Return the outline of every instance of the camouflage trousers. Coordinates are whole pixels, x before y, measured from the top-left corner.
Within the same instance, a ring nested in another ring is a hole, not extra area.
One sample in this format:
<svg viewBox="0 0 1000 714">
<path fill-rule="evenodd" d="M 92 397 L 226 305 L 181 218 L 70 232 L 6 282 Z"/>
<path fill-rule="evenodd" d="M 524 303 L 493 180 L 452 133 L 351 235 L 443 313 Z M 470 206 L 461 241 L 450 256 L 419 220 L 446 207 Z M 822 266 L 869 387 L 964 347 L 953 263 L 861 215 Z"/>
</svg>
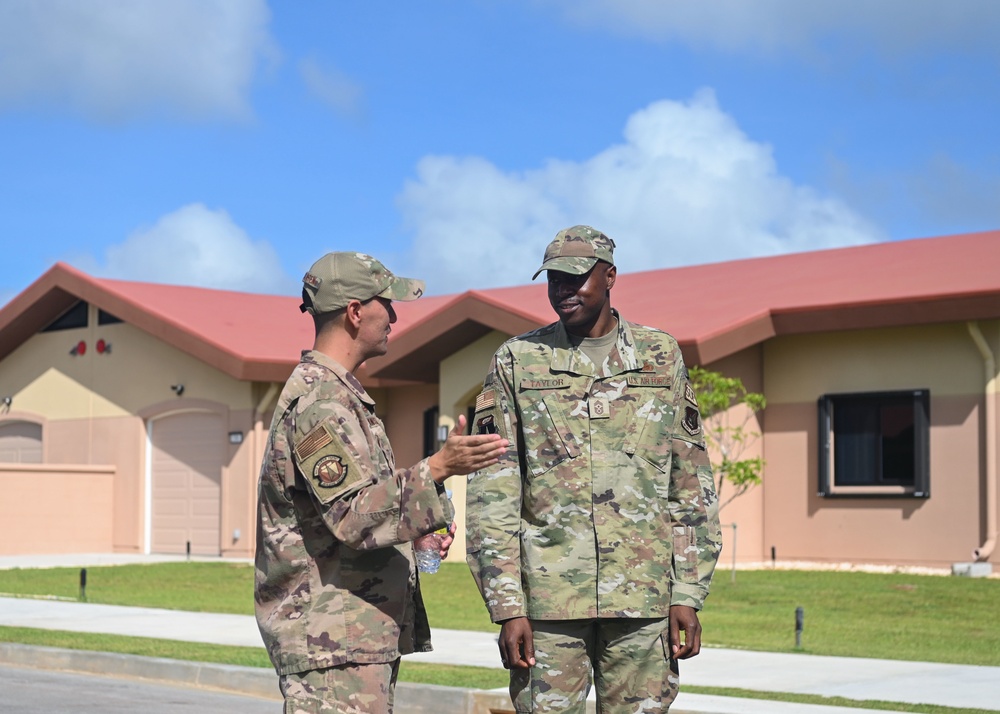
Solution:
<svg viewBox="0 0 1000 714">
<path fill-rule="evenodd" d="M 343 665 L 280 676 L 279 686 L 285 700 L 283 714 L 392 714 L 394 689 L 398 672 L 399 658 L 392 662 L 369 664 L 348 663 Z"/>
<path fill-rule="evenodd" d="M 665 714 L 676 696 L 679 684 L 677 662 L 669 657 L 669 626 L 667 619 L 606 619 L 555 621 L 532 620 L 536 665 L 530 669 L 511 670 L 510 694 L 518 714 L 585 714 L 586 700 L 593 680 L 596 689 L 597 711 L 603 714 Z"/>
</svg>

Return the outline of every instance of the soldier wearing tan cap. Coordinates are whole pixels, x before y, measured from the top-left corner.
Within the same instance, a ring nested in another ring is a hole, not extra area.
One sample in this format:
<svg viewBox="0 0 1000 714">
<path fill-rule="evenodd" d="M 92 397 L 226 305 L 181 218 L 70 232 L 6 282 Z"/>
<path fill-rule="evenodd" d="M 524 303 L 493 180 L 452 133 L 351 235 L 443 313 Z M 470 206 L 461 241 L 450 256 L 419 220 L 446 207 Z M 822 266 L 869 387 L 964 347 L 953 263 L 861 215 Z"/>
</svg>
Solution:
<svg viewBox="0 0 1000 714">
<path fill-rule="evenodd" d="M 716 497 L 698 407 L 677 342 L 665 332 L 625 321 L 610 305 L 616 276 L 611 238 L 587 225 L 560 231 L 548 247 L 536 276 L 547 270 L 548 298 L 559 321 L 508 341 L 496 352 L 476 405 L 473 432 L 504 435 L 512 444 L 496 464 L 470 476 L 467 492 L 467 558 L 493 621 L 502 625 L 499 642 L 502 661 L 511 670 L 510 691 L 517 712 L 583 714 L 590 686 L 596 687 L 597 710 L 606 714 L 666 713 L 678 690 L 678 661 L 699 654 L 702 630 L 697 614 L 705 600 L 721 544 Z"/>
<path fill-rule="evenodd" d="M 303 277 L 303 311 L 313 315 L 316 333 L 313 349 L 305 351 L 280 396 L 271 425 L 259 481 L 255 597 L 257 621 L 285 698 L 285 713 L 340 712 L 390 713 L 400 654 L 430 650 L 430 635 L 410 543 L 421 535 L 452 525 L 453 511 L 442 484 L 447 477 L 494 465 L 508 442 L 496 435 L 462 436 L 466 422 L 462 416 L 440 451 L 409 468 L 398 469 L 373 401 L 353 373 L 365 360 L 385 353 L 395 313 L 391 302 L 415 300 L 423 294 L 424 282 L 395 276 L 376 259 L 361 253 L 338 252 L 322 256 Z"/>
</svg>

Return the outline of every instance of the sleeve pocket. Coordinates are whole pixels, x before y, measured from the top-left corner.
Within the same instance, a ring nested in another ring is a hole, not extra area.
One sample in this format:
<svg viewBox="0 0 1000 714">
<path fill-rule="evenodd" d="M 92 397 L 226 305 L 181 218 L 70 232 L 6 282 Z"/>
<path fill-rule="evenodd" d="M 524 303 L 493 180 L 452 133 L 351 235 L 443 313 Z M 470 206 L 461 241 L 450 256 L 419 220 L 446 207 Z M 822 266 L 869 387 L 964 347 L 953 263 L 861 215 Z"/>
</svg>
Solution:
<svg viewBox="0 0 1000 714">
<path fill-rule="evenodd" d="M 699 583 L 698 566 L 698 549 L 695 543 L 695 535 L 694 528 L 690 526 L 673 526 L 673 553 L 674 575 L 677 582 L 690 583 Z"/>
</svg>

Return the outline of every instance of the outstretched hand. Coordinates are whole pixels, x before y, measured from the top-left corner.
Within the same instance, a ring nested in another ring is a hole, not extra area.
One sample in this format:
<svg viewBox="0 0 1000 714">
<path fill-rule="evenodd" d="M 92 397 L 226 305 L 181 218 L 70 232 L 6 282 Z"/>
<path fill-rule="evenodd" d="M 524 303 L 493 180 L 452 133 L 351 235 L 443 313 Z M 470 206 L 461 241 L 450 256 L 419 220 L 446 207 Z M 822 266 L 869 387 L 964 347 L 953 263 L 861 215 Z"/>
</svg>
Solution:
<svg viewBox="0 0 1000 714">
<path fill-rule="evenodd" d="M 466 416 L 460 415 L 442 448 L 428 459 L 432 477 L 438 484 L 453 475 L 463 475 L 496 464 L 510 442 L 497 434 L 464 435 L 466 424 Z"/>
</svg>

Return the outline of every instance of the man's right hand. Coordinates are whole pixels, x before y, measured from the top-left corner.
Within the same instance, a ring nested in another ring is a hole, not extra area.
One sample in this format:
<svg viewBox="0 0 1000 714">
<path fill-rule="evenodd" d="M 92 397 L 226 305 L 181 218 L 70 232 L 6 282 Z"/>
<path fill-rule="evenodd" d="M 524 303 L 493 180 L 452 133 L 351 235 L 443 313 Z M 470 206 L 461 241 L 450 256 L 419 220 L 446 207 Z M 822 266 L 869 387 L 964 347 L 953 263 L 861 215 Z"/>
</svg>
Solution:
<svg viewBox="0 0 1000 714">
<path fill-rule="evenodd" d="M 498 641 L 502 664 L 506 669 L 521 668 L 529 668 L 535 665 L 533 642 L 533 633 L 528 617 L 516 617 L 503 622 Z"/>
<path fill-rule="evenodd" d="M 496 464 L 510 442 L 497 434 L 464 435 L 466 420 L 465 415 L 460 415 L 454 427 L 440 450 L 428 459 L 432 477 L 439 484 L 452 475 L 464 475 Z"/>
</svg>

